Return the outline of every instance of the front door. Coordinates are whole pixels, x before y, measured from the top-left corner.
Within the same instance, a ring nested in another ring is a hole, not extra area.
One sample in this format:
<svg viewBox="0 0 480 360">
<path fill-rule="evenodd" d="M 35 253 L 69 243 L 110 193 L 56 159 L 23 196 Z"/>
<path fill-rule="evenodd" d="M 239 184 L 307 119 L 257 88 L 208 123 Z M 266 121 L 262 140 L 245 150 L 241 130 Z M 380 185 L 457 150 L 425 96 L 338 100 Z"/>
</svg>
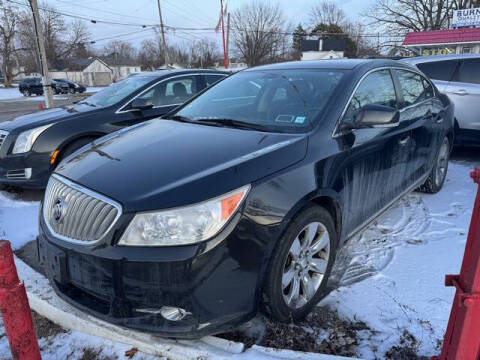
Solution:
<svg viewBox="0 0 480 360">
<path fill-rule="evenodd" d="M 475 59 L 464 59 L 460 64 L 452 80 L 449 84 L 446 92 L 449 97 L 455 104 L 455 117 L 458 123 L 460 130 L 460 136 L 468 138 L 469 132 L 475 131 L 480 131 L 480 58 Z"/>
<path fill-rule="evenodd" d="M 402 189 L 404 175 L 401 171 L 407 161 L 411 144 L 410 131 L 401 123 L 393 123 L 380 127 L 354 130 L 344 135 L 344 141 L 350 148 L 345 160 L 344 169 L 343 205 L 345 218 L 346 233 L 350 234 L 380 211 L 394 199 Z M 390 69 L 382 69 L 371 73 L 364 78 L 355 91 L 342 121 L 347 121 L 364 106 L 372 104 L 387 106 L 398 110 L 398 104 L 396 92 Z"/>
<path fill-rule="evenodd" d="M 161 81 L 146 90 L 133 99 L 137 99 L 150 100 L 154 106 L 151 109 L 139 111 L 131 108 L 131 101 L 124 106 L 120 110 L 116 112 L 116 124 L 122 126 L 128 126 L 165 115 L 183 103 L 199 91 L 204 88 L 203 82 L 203 75 L 182 75 L 169 78 Z"/>
</svg>

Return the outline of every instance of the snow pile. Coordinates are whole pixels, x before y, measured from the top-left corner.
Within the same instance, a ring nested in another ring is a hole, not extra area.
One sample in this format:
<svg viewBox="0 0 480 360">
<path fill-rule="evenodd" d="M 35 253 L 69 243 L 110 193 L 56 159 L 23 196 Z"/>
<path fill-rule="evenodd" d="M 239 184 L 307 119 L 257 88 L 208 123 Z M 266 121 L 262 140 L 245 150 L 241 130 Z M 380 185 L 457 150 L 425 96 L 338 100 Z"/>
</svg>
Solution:
<svg viewBox="0 0 480 360">
<path fill-rule="evenodd" d="M 361 330 L 357 356 L 365 359 L 384 358 L 388 351 L 399 344 L 401 338 L 408 339 L 419 355 L 431 356 L 439 353 L 454 294 L 454 288 L 444 288 L 444 274 L 455 274 L 459 272 L 464 250 L 476 188 L 469 176 L 473 164 L 452 162 L 444 189 L 436 195 L 413 193 L 403 198 L 362 233 L 353 238 L 339 251 L 333 282 L 337 289 L 319 304 L 337 310 L 341 318 L 364 322 L 371 330 Z M 13 195 L 0 191 L 0 236 L 11 240 L 14 248 L 18 248 L 35 237 L 37 233 L 38 202 L 22 201 Z M 122 358 L 127 346 L 72 331 L 41 340 L 44 359 L 68 358 L 76 359 L 82 356 L 86 347 L 99 353 L 93 357 L 105 357 L 110 356 Z M 255 346 L 241 354 L 234 355 L 235 359 L 267 358 L 273 354 L 271 350 Z M 0 325 L 0 359 L 9 356 L 7 342 Z M 281 351 L 274 354 L 293 359 L 296 355 L 288 351 Z M 135 359 L 151 358 L 137 353 Z M 314 355 L 312 359 L 321 359 Z"/>
<path fill-rule="evenodd" d="M 23 98 L 23 95 L 20 93 L 18 88 L 5 88 L 1 87 L 0 90 L 0 101 L 5 100 L 10 100 L 14 99 Z"/>
</svg>

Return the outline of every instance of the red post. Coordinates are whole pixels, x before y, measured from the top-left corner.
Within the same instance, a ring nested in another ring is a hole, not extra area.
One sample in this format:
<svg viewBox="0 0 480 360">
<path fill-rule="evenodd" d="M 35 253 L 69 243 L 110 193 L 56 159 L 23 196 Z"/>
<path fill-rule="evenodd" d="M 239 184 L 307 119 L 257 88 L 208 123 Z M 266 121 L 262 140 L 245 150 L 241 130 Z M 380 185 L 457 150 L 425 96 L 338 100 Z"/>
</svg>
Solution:
<svg viewBox="0 0 480 360">
<path fill-rule="evenodd" d="M 221 17 L 222 35 L 223 50 L 224 56 L 224 66 L 226 70 L 228 68 L 228 64 L 226 48 L 225 34 L 224 21 L 224 15 L 223 0 L 220 0 L 221 6 Z"/>
<path fill-rule="evenodd" d="M 9 341 L 11 353 L 14 360 L 40 360 L 41 357 L 35 332 L 31 313 L 24 285 L 19 280 L 13 258 L 13 254 L 9 242 L 5 240 L 0 240 L 0 312 L 2 316 L 5 329 Z"/>
<path fill-rule="evenodd" d="M 43 104 L 41 103 L 39 103 L 38 106 L 38 110 L 43 110 L 44 108 Z"/>
<path fill-rule="evenodd" d="M 479 185 L 475 202 L 460 275 L 446 275 L 446 286 L 456 286 L 456 293 L 445 337 L 441 355 L 434 359 L 445 360 L 457 359 L 460 360 L 480 360 L 480 168 L 478 168 L 470 174 L 475 183 Z"/>
</svg>

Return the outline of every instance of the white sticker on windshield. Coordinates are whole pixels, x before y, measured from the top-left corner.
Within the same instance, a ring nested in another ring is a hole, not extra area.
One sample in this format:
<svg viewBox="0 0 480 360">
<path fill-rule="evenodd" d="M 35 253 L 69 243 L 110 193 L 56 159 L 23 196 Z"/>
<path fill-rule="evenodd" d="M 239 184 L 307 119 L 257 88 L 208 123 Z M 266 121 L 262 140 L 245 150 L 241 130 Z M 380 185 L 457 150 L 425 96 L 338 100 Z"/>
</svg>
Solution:
<svg viewBox="0 0 480 360">
<path fill-rule="evenodd" d="M 297 116 L 295 119 L 294 123 L 301 124 L 303 124 L 305 122 L 306 118 L 306 116 Z"/>
</svg>

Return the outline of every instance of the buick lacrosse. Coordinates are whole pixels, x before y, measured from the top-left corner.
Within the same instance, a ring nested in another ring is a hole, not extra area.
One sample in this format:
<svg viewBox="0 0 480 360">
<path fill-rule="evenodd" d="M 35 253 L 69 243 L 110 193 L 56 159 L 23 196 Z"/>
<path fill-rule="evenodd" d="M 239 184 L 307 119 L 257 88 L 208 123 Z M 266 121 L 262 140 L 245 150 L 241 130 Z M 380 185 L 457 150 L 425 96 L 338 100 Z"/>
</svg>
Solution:
<svg viewBox="0 0 480 360">
<path fill-rule="evenodd" d="M 331 61 L 281 63 L 249 69 L 222 80 L 163 118 L 151 120 L 107 135 L 67 157 L 56 169 L 48 184 L 40 215 L 39 255 L 53 286 L 62 298 L 89 313 L 113 323 L 179 338 L 193 338 L 228 330 L 250 319 L 260 310 L 279 321 L 301 320 L 328 292 L 327 282 L 339 247 L 402 196 L 415 189 L 431 193 L 438 192 L 444 183 L 453 136 L 453 106 L 417 68 L 391 60 L 335 60 Z"/>
</svg>

